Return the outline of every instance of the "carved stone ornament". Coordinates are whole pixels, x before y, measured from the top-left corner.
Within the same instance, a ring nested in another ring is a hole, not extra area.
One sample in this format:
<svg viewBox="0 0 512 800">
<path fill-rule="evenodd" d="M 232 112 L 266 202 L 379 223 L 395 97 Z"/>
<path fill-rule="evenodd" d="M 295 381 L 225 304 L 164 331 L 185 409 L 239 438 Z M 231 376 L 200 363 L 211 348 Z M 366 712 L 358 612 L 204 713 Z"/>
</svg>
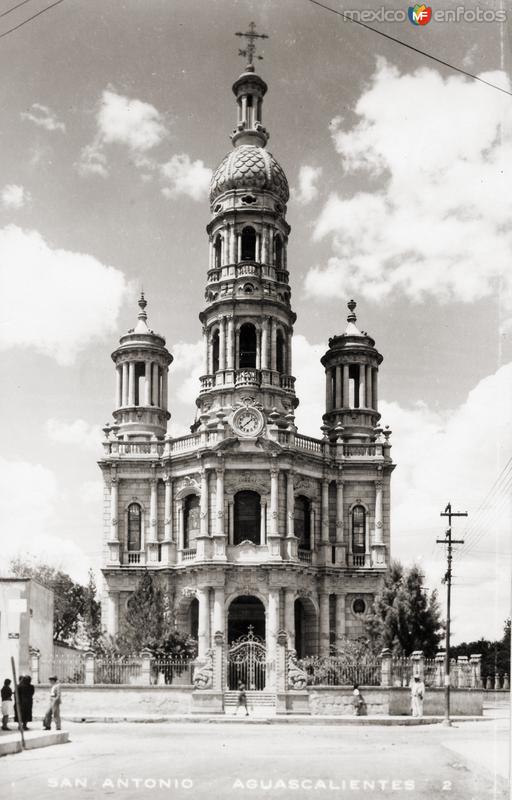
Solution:
<svg viewBox="0 0 512 800">
<path fill-rule="evenodd" d="M 287 673 L 288 689 L 301 691 L 306 689 L 307 685 L 307 673 L 299 667 L 297 661 L 297 652 L 293 649 L 289 649 L 287 655 Z"/>
<path fill-rule="evenodd" d="M 181 592 L 182 599 L 183 598 L 197 597 L 197 593 L 196 588 L 192 587 L 184 587 Z"/>
<path fill-rule="evenodd" d="M 193 682 L 195 690 L 204 690 L 212 688 L 213 684 L 213 679 L 214 667 L 213 663 L 214 659 L 214 654 L 212 649 L 208 649 L 205 655 L 205 661 L 203 665 L 194 671 Z"/>
<path fill-rule="evenodd" d="M 379 528 L 379 529 L 383 527 L 383 524 L 381 520 L 380 520 L 376 523 L 376 527 Z"/>
</svg>

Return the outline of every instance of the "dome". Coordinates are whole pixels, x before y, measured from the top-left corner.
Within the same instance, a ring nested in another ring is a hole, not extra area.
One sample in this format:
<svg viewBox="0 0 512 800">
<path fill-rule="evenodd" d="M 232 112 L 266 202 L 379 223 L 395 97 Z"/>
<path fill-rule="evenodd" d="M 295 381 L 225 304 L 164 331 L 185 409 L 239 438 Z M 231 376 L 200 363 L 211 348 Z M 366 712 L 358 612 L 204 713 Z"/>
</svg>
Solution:
<svg viewBox="0 0 512 800">
<path fill-rule="evenodd" d="M 289 189 L 287 180 L 283 169 L 269 152 L 261 147 L 250 145 L 240 145 L 226 156 L 213 174 L 210 186 L 210 203 L 214 202 L 217 197 L 224 192 L 231 189 L 261 189 L 274 192 L 285 204 L 289 198 Z"/>
</svg>

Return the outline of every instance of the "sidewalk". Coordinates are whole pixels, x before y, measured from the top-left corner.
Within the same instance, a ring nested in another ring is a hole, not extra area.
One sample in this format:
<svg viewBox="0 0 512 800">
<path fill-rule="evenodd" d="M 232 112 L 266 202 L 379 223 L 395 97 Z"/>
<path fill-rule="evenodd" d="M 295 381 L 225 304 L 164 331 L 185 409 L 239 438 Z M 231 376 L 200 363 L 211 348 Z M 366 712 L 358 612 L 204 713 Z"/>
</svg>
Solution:
<svg viewBox="0 0 512 800">
<path fill-rule="evenodd" d="M 258 710 L 258 713 L 251 713 L 248 717 L 232 713 L 206 714 L 154 715 L 135 715 L 111 716 L 107 715 L 82 717 L 66 716 L 65 721 L 77 723 L 120 723 L 124 722 L 137 723 L 200 723 L 242 725 L 252 724 L 291 725 L 295 724 L 316 726 L 324 725 L 371 726 L 413 726 L 441 724 L 444 718 L 440 716 L 425 716 L 421 718 L 415 718 L 408 716 L 370 716 L 360 717 L 332 715 L 274 714 L 265 714 Z M 480 716 L 451 717 L 454 723 L 467 722 L 487 722 L 493 718 Z"/>
<path fill-rule="evenodd" d="M 25 731 L 25 749 L 29 750 L 64 743 L 69 741 L 69 733 L 66 731 L 48 731 L 34 730 Z M 17 730 L 13 730 L 6 732 L 0 730 L 0 756 L 21 752 L 22 750 L 20 735 Z"/>
</svg>

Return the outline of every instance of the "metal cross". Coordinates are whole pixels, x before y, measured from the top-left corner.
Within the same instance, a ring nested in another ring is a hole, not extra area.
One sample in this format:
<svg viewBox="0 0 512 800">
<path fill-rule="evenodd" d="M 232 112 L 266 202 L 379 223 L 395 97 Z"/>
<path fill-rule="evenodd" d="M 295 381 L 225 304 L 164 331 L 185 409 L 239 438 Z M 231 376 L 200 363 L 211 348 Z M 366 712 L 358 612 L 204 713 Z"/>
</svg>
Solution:
<svg viewBox="0 0 512 800">
<path fill-rule="evenodd" d="M 254 22 L 251 22 L 249 26 L 249 31 L 244 33 L 242 32 L 236 32 L 235 35 L 241 37 L 245 37 L 248 41 L 246 49 L 239 49 L 239 55 L 248 59 L 248 65 L 252 65 L 255 57 L 256 44 L 254 40 L 258 38 L 265 39 L 270 38 L 265 34 L 260 34 L 256 33 L 256 27 Z M 262 60 L 262 55 L 256 55 L 256 58 Z"/>
</svg>

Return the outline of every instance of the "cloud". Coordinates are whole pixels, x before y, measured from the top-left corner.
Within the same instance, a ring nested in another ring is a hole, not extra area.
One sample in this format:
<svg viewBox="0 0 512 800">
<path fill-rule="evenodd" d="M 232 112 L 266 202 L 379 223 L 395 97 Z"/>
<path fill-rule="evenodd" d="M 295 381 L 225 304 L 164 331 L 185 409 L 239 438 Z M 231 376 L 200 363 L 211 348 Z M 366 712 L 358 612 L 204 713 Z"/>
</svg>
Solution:
<svg viewBox="0 0 512 800">
<path fill-rule="evenodd" d="M 505 310 L 512 315 L 512 273 L 510 263 L 512 248 L 512 197 L 507 187 L 511 180 L 506 166 L 512 161 L 512 109 L 505 95 L 457 76 L 444 79 L 436 72 L 422 67 L 412 74 L 403 74 L 380 59 L 372 81 L 355 106 L 358 122 L 346 129 L 338 116 L 330 124 L 333 141 L 347 175 L 357 174 L 369 187 L 347 196 L 341 190 L 330 195 L 317 220 L 314 239 L 332 236 L 333 255 L 325 265 L 312 267 L 305 278 L 307 294 L 320 298 L 358 294 L 376 302 L 399 292 L 416 302 L 432 297 L 442 302 L 453 301 L 473 302 L 500 289 Z M 486 73 L 488 80 L 505 82 L 503 73 Z"/>
<path fill-rule="evenodd" d="M 3 189 L 1 193 L 1 200 L 2 206 L 6 209 L 10 209 L 17 210 L 21 208 L 31 201 L 31 195 L 23 186 L 15 184 L 7 184 Z"/>
<path fill-rule="evenodd" d="M 81 419 L 69 422 L 52 418 L 46 421 L 46 433 L 51 440 L 58 443 L 74 445 L 86 450 L 90 450 L 94 452 L 99 452 L 101 448 L 101 443 L 103 439 L 102 431 L 100 426 L 91 425 Z"/>
<path fill-rule="evenodd" d="M 77 167 L 81 174 L 95 174 L 104 177 L 108 174 L 107 158 L 104 152 L 105 145 L 117 144 L 127 146 L 135 159 L 161 143 L 168 133 L 161 114 L 153 105 L 135 98 L 129 98 L 110 89 L 105 89 L 102 94 L 96 119 L 97 132 L 93 142 L 83 148 Z"/>
<path fill-rule="evenodd" d="M 75 579 L 86 580 L 88 561 L 83 551 L 67 537 L 60 537 L 54 534 L 55 527 L 58 520 L 61 495 L 56 475 L 44 466 L 23 461 L 9 460 L 0 457 L 0 517 L 3 523 L 0 529 L 0 573 L 7 574 L 10 559 L 17 556 L 54 565 L 71 573 Z"/>
<path fill-rule="evenodd" d="M 176 396 L 180 401 L 193 407 L 200 388 L 199 377 L 205 373 L 204 358 L 204 344 L 202 339 L 195 343 L 178 342 L 172 349 L 174 360 L 171 368 L 172 372 L 171 375 L 177 375 L 177 382 L 181 379 L 181 383 L 177 383 L 176 388 Z M 183 372 L 186 373 L 183 379 L 180 374 Z"/>
<path fill-rule="evenodd" d="M 53 111 L 47 106 L 37 103 L 33 103 L 30 112 L 21 112 L 21 118 L 29 120 L 38 126 L 42 127 L 49 131 L 59 131 L 65 134 L 66 130 L 66 127 L 64 123 L 58 120 Z"/>
<path fill-rule="evenodd" d="M 78 354 L 96 340 L 102 339 L 114 331 L 121 306 L 131 290 L 123 273 L 114 267 L 104 265 L 91 255 L 52 248 L 36 230 L 24 230 L 12 224 L 0 230 L 0 284 L 2 295 L 10 300 L 3 316 L 3 323 L 0 329 L 0 350 L 15 347 L 29 348 L 55 359 L 61 365 L 71 365 Z"/>
<path fill-rule="evenodd" d="M 322 173 L 322 168 L 304 165 L 300 167 L 298 181 L 298 188 L 292 189 L 292 196 L 295 201 L 302 205 L 307 205 L 318 196 L 318 188 L 316 184 Z"/>
<path fill-rule="evenodd" d="M 444 600 L 444 590 L 440 582 L 445 570 L 444 548 L 434 540 L 444 536 L 444 523 L 439 514 L 450 499 L 456 510 L 468 510 L 468 522 L 456 522 L 456 537 L 466 539 L 466 546 L 456 549 L 454 576 L 454 636 L 457 641 L 485 636 L 501 636 L 501 626 L 510 609 L 510 558 L 512 535 L 512 464 L 487 502 L 482 503 L 512 454 L 512 362 L 481 380 L 458 408 L 440 412 L 420 403 L 407 409 L 394 402 L 382 400 L 379 405 L 383 423 L 391 426 L 392 456 L 397 465 L 391 480 L 392 505 L 391 514 L 393 556 L 407 563 L 418 562 L 425 571 L 427 587 L 442 589 L 440 596 Z M 305 336 L 294 336 L 294 370 L 301 402 L 296 411 L 296 423 L 301 433 L 319 438 L 324 404 L 322 385 L 323 369 L 318 359 L 326 350 L 325 345 L 309 343 Z"/>
<path fill-rule="evenodd" d="M 166 198 L 173 198 L 179 195 L 186 195 L 197 201 L 206 199 L 213 170 L 206 168 L 202 160 L 191 161 L 189 154 L 176 154 L 167 162 L 161 165 L 161 176 L 170 184 L 161 190 Z"/>
</svg>

